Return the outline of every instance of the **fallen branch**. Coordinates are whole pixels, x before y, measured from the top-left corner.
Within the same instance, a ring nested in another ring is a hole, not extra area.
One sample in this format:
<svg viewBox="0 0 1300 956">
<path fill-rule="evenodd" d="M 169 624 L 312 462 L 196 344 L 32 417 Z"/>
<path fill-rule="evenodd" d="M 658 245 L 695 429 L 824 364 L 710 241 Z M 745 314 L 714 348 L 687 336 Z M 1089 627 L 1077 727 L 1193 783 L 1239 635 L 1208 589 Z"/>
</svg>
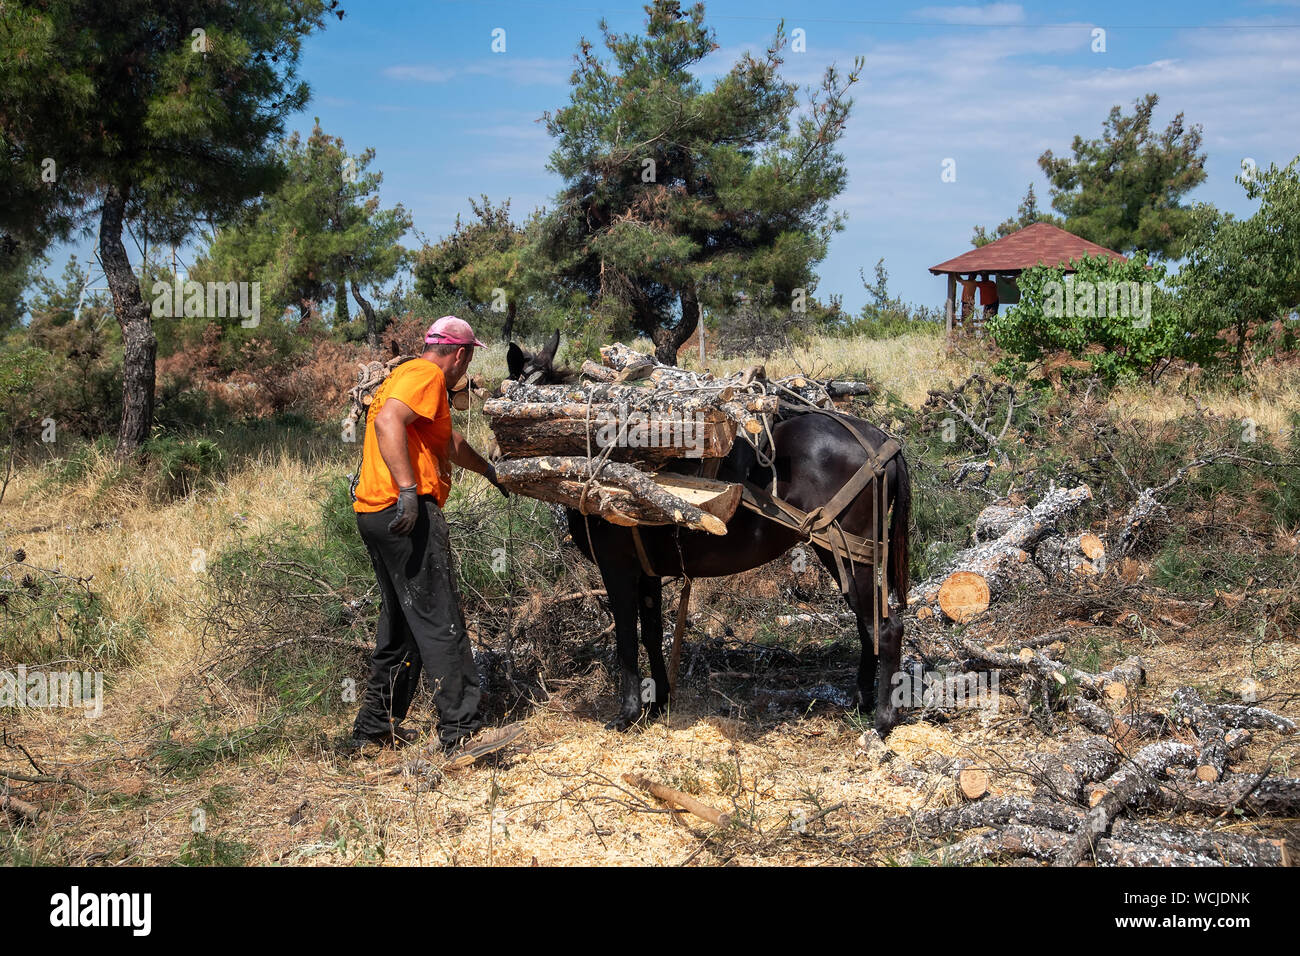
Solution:
<svg viewBox="0 0 1300 956">
<path fill-rule="evenodd" d="M 1096 841 L 1106 833 L 1115 817 L 1126 808 L 1158 791 L 1160 784 L 1159 778 L 1170 766 L 1191 764 L 1195 759 L 1195 750 L 1187 745 L 1166 741 L 1149 745 L 1139 751 L 1132 761 L 1093 788 L 1090 800 L 1092 807 L 1078 831 L 1074 833 L 1053 861 L 1053 866 L 1076 866 L 1094 849 Z"/>
<path fill-rule="evenodd" d="M 642 775 L 626 773 L 621 778 L 627 783 L 650 793 L 659 800 L 677 805 L 696 816 L 716 826 L 725 828 L 730 825 L 731 817 L 703 803 L 688 795 L 654 782 Z"/>
</svg>

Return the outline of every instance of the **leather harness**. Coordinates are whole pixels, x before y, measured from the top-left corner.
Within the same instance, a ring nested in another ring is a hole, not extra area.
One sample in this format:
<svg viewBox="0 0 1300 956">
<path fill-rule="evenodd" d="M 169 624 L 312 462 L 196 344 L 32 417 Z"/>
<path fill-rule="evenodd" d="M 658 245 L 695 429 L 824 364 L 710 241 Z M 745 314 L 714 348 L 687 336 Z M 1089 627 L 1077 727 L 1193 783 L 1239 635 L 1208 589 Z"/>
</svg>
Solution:
<svg viewBox="0 0 1300 956">
<path fill-rule="evenodd" d="M 839 422 L 861 445 L 868 459 L 826 504 L 805 512 L 751 481 L 743 481 L 741 504 L 761 516 L 796 531 L 805 539 L 827 549 L 834 556 L 842 593 L 847 594 L 851 586 L 854 565 L 860 564 L 880 568 L 888 563 L 888 536 L 885 530 L 882 511 L 888 507 L 886 466 L 902 450 L 898 441 L 890 438 L 877 450 L 849 418 L 821 409 L 801 409 L 801 412 L 819 412 Z M 839 521 L 840 515 L 855 501 L 859 494 L 879 478 L 881 482 L 881 495 L 874 496 L 872 537 L 868 538 L 845 531 Z M 643 571 L 649 576 L 658 576 L 653 569 L 638 527 L 633 524 L 631 531 L 637 555 Z M 888 617 L 887 599 L 882 605 L 883 616 Z"/>
</svg>

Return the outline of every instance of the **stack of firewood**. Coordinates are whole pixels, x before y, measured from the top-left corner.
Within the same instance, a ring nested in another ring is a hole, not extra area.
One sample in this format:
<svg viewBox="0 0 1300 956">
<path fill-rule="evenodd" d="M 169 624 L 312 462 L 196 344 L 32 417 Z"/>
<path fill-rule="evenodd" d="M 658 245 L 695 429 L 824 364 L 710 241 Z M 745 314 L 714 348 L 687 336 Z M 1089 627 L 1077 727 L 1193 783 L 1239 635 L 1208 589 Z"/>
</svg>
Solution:
<svg viewBox="0 0 1300 956">
<path fill-rule="evenodd" d="M 507 380 L 500 396 L 483 405 L 504 460 L 497 464 L 497 478 L 512 492 L 577 509 L 621 525 L 672 524 L 721 535 L 741 500 L 740 484 L 681 473 L 688 470 L 716 473 L 716 468 L 684 469 L 680 460 L 716 461 L 728 455 L 738 437 L 756 442 L 768 434 L 782 402 L 828 406 L 837 398 L 867 394 L 871 386 L 857 382 L 817 381 L 800 375 L 769 382 L 759 365 L 725 378 L 661 365 L 653 358 L 619 343 L 601 349 L 603 364 L 584 363 L 580 382 L 547 386 Z"/>
<path fill-rule="evenodd" d="M 1056 526 L 1093 496 L 1086 484 L 1072 488 L 1053 488 L 1033 507 L 1000 503 L 988 506 L 977 516 L 974 527 L 974 544 L 949 560 L 941 570 L 913 588 L 908 601 L 921 619 L 937 615 L 962 623 L 987 609 L 991 603 L 1017 586 L 1043 585 L 1046 581 L 1095 575 L 1105 571 L 1108 548 L 1104 541 L 1094 533 L 1062 533 Z"/>
</svg>

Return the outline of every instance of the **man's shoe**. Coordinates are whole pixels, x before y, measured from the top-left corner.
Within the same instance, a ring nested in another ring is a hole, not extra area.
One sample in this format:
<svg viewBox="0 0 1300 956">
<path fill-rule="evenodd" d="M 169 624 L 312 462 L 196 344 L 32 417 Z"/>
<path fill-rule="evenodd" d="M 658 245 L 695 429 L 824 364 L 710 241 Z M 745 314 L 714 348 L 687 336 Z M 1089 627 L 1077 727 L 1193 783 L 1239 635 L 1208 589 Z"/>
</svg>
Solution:
<svg viewBox="0 0 1300 956">
<path fill-rule="evenodd" d="M 343 755 L 372 755 L 385 748 L 397 749 L 410 744 L 419 737 L 419 732 L 413 729 L 395 726 L 391 732 L 382 732 L 375 734 L 354 734 L 338 748 Z"/>
<path fill-rule="evenodd" d="M 470 765 L 480 758 L 489 754 L 503 749 L 518 739 L 525 731 L 522 723 L 516 722 L 497 728 L 485 728 L 469 737 L 463 738 L 448 748 L 444 769 L 458 769 Z"/>
</svg>

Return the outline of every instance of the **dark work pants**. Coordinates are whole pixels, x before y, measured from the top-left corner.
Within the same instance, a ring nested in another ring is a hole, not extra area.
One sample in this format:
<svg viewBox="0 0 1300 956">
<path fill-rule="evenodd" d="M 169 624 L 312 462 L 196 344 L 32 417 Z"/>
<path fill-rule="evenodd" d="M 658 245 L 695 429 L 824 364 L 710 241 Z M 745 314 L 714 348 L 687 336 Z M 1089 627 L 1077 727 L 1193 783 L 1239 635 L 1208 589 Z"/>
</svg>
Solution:
<svg viewBox="0 0 1300 956">
<path fill-rule="evenodd" d="M 482 727 L 479 711 L 481 692 L 452 569 L 447 525 L 440 508 L 431 496 L 421 496 L 419 517 L 409 537 L 388 532 L 397 504 L 376 513 L 357 512 L 358 529 L 370 555 L 377 576 L 382 599 L 371 672 L 353 732 L 358 735 L 386 734 L 406 716 L 424 666 L 438 712 L 438 733 L 443 744 L 450 745 Z"/>
</svg>

